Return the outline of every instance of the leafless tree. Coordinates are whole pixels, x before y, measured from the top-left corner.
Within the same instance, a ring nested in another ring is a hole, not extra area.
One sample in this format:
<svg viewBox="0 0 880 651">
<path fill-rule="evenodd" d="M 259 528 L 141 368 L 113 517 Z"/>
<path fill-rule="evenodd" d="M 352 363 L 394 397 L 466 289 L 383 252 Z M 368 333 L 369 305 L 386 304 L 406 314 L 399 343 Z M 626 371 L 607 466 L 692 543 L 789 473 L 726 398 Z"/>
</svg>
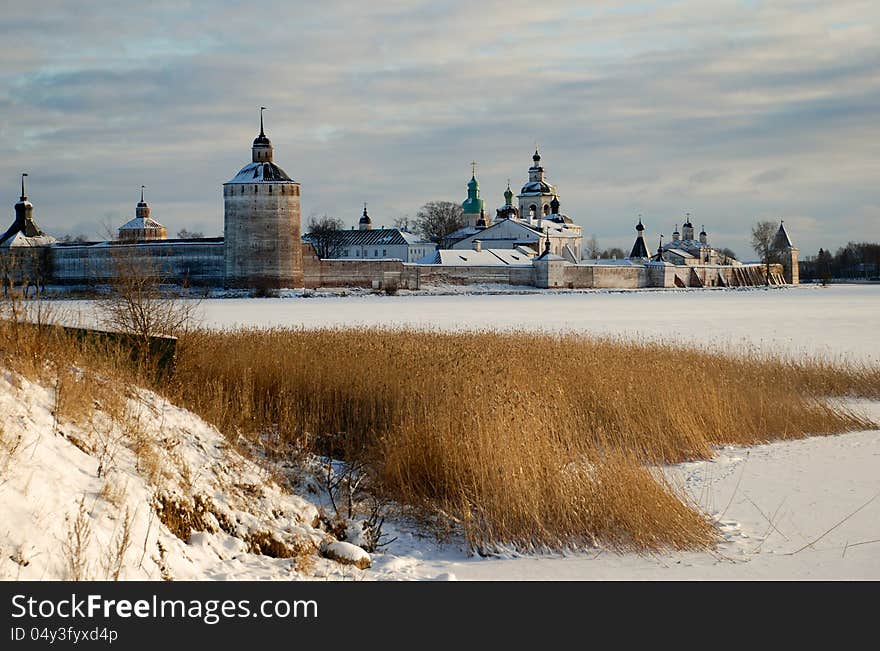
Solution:
<svg viewBox="0 0 880 651">
<path fill-rule="evenodd" d="M 462 208 L 459 204 L 447 201 L 433 201 L 425 204 L 419 209 L 413 224 L 415 231 L 425 239 L 436 242 L 440 248 L 447 248 L 452 244 L 448 240 L 448 236 L 465 225 Z"/>
<path fill-rule="evenodd" d="M 110 294 L 99 307 L 101 324 L 109 329 L 131 335 L 138 341 L 143 355 L 148 352 L 152 336 L 178 336 L 186 333 L 195 323 L 195 317 L 200 301 L 192 298 L 182 298 L 169 289 L 162 287 L 163 273 L 157 261 L 148 255 L 140 252 L 137 247 L 133 246 L 111 253 L 110 262 L 111 267 Z"/>
<path fill-rule="evenodd" d="M 65 243 L 84 243 L 89 241 L 89 238 L 85 235 L 81 233 L 74 236 L 68 233 L 61 237 L 59 241 Z"/>
<path fill-rule="evenodd" d="M 595 234 L 592 234 L 588 240 L 584 244 L 584 250 L 587 255 L 587 259 L 594 259 L 598 257 L 600 253 L 600 247 L 599 243 Z"/>
<path fill-rule="evenodd" d="M 190 231 L 185 228 L 178 230 L 177 237 L 180 239 L 199 239 L 204 237 L 203 232 L 197 231 Z"/>
<path fill-rule="evenodd" d="M 319 258 L 324 259 L 335 257 L 343 245 L 340 235 L 344 225 L 341 219 L 326 215 L 320 216 L 310 216 L 307 225 L 308 232 L 306 238 L 313 246 Z"/>
<path fill-rule="evenodd" d="M 393 227 L 402 230 L 400 231 L 411 232 L 411 228 L 414 226 L 413 222 L 408 215 L 404 215 L 394 219 L 392 223 Z"/>
<path fill-rule="evenodd" d="M 626 257 L 626 253 L 618 247 L 612 247 L 601 252 L 598 257 L 606 259 L 623 259 Z"/>
<path fill-rule="evenodd" d="M 719 253 L 721 257 L 722 264 L 730 264 L 732 261 L 737 259 L 736 253 L 731 249 L 727 247 L 720 249 Z"/>
<path fill-rule="evenodd" d="M 777 226 L 774 222 L 766 221 L 760 221 L 751 229 L 751 245 L 758 256 L 765 266 L 765 284 L 770 285 L 770 265 L 777 261 L 778 256 L 773 245 L 777 230 Z"/>
</svg>

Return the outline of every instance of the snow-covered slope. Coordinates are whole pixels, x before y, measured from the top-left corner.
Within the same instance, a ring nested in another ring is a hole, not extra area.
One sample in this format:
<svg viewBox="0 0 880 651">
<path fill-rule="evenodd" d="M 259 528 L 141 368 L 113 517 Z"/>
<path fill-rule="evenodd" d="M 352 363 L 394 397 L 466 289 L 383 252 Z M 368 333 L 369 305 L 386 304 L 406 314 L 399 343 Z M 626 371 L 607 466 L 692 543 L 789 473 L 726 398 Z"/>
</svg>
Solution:
<svg viewBox="0 0 880 651">
<path fill-rule="evenodd" d="M 175 407 L 149 391 L 129 390 L 124 419 L 112 418 L 99 408 L 84 426 L 55 418 L 54 391 L 9 372 L 2 372 L 0 382 L 0 579 L 239 579 L 366 578 L 369 573 L 319 557 L 318 548 L 329 536 L 317 528 L 319 510 L 313 503 L 282 489 L 263 469 L 231 448 L 219 432 L 191 413 Z"/>
</svg>

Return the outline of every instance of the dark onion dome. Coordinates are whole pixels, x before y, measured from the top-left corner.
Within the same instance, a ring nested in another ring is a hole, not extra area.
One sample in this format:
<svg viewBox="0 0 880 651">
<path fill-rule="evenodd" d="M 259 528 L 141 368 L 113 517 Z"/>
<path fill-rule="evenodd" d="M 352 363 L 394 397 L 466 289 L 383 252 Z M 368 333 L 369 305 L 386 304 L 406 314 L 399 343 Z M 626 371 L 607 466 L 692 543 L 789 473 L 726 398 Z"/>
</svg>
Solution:
<svg viewBox="0 0 880 651">
<path fill-rule="evenodd" d="M 373 223 L 367 212 L 366 203 L 364 209 L 362 215 L 359 220 L 359 225 L 365 225 Z"/>
<path fill-rule="evenodd" d="M 703 225 L 700 234 L 702 236 L 706 236 L 707 234 Z"/>
<path fill-rule="evenodd" d="M 636 230 L 640 232 L 644 231 L 645 229 L 644 224 L 643 226 L 642 222 L 640 218 L 639 221 L 636 227 Z"/>
<path fill-rule="evenodd" d="M 534 166 L 538 167 L 540 163 L 541 157 L 539 153 L 537 147 L 535 151 L 535 152 L 532 158 L 533 158 Z"/>
<path fill-rule="evenodd" d="M 253 162 L 242 168 L 228 183 L 249 183 L 272 182 L 291 182 L 293 181 L 277 164 L 270 162 Z"/>
<path fill-rule="evenodd" d="M 554 194 L 553 198 L 550 203 L 551 213 L 554 214 L 559 214 L 560 204 L 558 197 Z"/>
<path fill-rule="evenodd" d="M 263 132 L 254 139 L 253 144 L 255 146 L 271 146 L 271 142 L 267 136 Z"/>
</svg>

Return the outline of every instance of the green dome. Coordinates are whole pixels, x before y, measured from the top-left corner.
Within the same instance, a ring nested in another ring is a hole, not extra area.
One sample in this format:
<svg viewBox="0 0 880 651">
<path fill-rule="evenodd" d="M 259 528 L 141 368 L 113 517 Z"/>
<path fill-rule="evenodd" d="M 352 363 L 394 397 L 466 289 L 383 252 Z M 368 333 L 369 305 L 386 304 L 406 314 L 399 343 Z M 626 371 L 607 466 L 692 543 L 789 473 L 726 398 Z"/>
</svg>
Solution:
<svg viewBox="0 0 880 651">
<path fill-rule="evenodd" d="M 462 209 L 465 214 L 479 214 L 485 207 L 484 200 L 480 198 L 479 184 L 474 175 L 467 184 L 468 190 L 468 197 L 462 204 Z"/>
<path fill-rule="evenodd" d="M 512 205 L 513 198 L 513 194 L 508 181 L 508 186 L 506 191 L 504 193 L 505 203 L 506 201 L 505 205 Z"/>
</svg>

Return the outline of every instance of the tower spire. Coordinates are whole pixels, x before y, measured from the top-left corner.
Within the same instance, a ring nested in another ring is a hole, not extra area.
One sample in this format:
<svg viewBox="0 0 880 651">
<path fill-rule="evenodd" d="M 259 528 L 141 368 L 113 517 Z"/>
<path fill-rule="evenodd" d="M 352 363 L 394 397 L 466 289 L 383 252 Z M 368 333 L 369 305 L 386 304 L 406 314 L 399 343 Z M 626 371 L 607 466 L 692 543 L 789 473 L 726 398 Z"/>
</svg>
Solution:
<svg viewBox="0 0 880 651">
<path fill-rule="evenodd" d="M 145 186 L 143 185 L 141 185 L 141 196 L 140 200 L 142 204 L 143 203 L 145 202 L 144 197 L 144 192 Z"/>
<path fill-rule="evenodd" d="M 471 166 L 472 164 L 472 177 L 475 178 L 475 173 L 477 164 L 476 161 L 472 161 Z"/>
<path fill-rule="evenodd" d="M 28 173 L 22 173 L 21 176 L 21 201 L 23 201 L 27 199 L 27 197 L 25 187 L 25 179 L 28 175 Z"/>
<path fill-rule="evenodd" d="M 263 115 L 263 111 L 267 109 L 267 107 L 261 106 L 260 109 L 260 125 L 261 129 L 260 132 L 260 136 L 265 136 L 264 132 Z"/>
</svg>

